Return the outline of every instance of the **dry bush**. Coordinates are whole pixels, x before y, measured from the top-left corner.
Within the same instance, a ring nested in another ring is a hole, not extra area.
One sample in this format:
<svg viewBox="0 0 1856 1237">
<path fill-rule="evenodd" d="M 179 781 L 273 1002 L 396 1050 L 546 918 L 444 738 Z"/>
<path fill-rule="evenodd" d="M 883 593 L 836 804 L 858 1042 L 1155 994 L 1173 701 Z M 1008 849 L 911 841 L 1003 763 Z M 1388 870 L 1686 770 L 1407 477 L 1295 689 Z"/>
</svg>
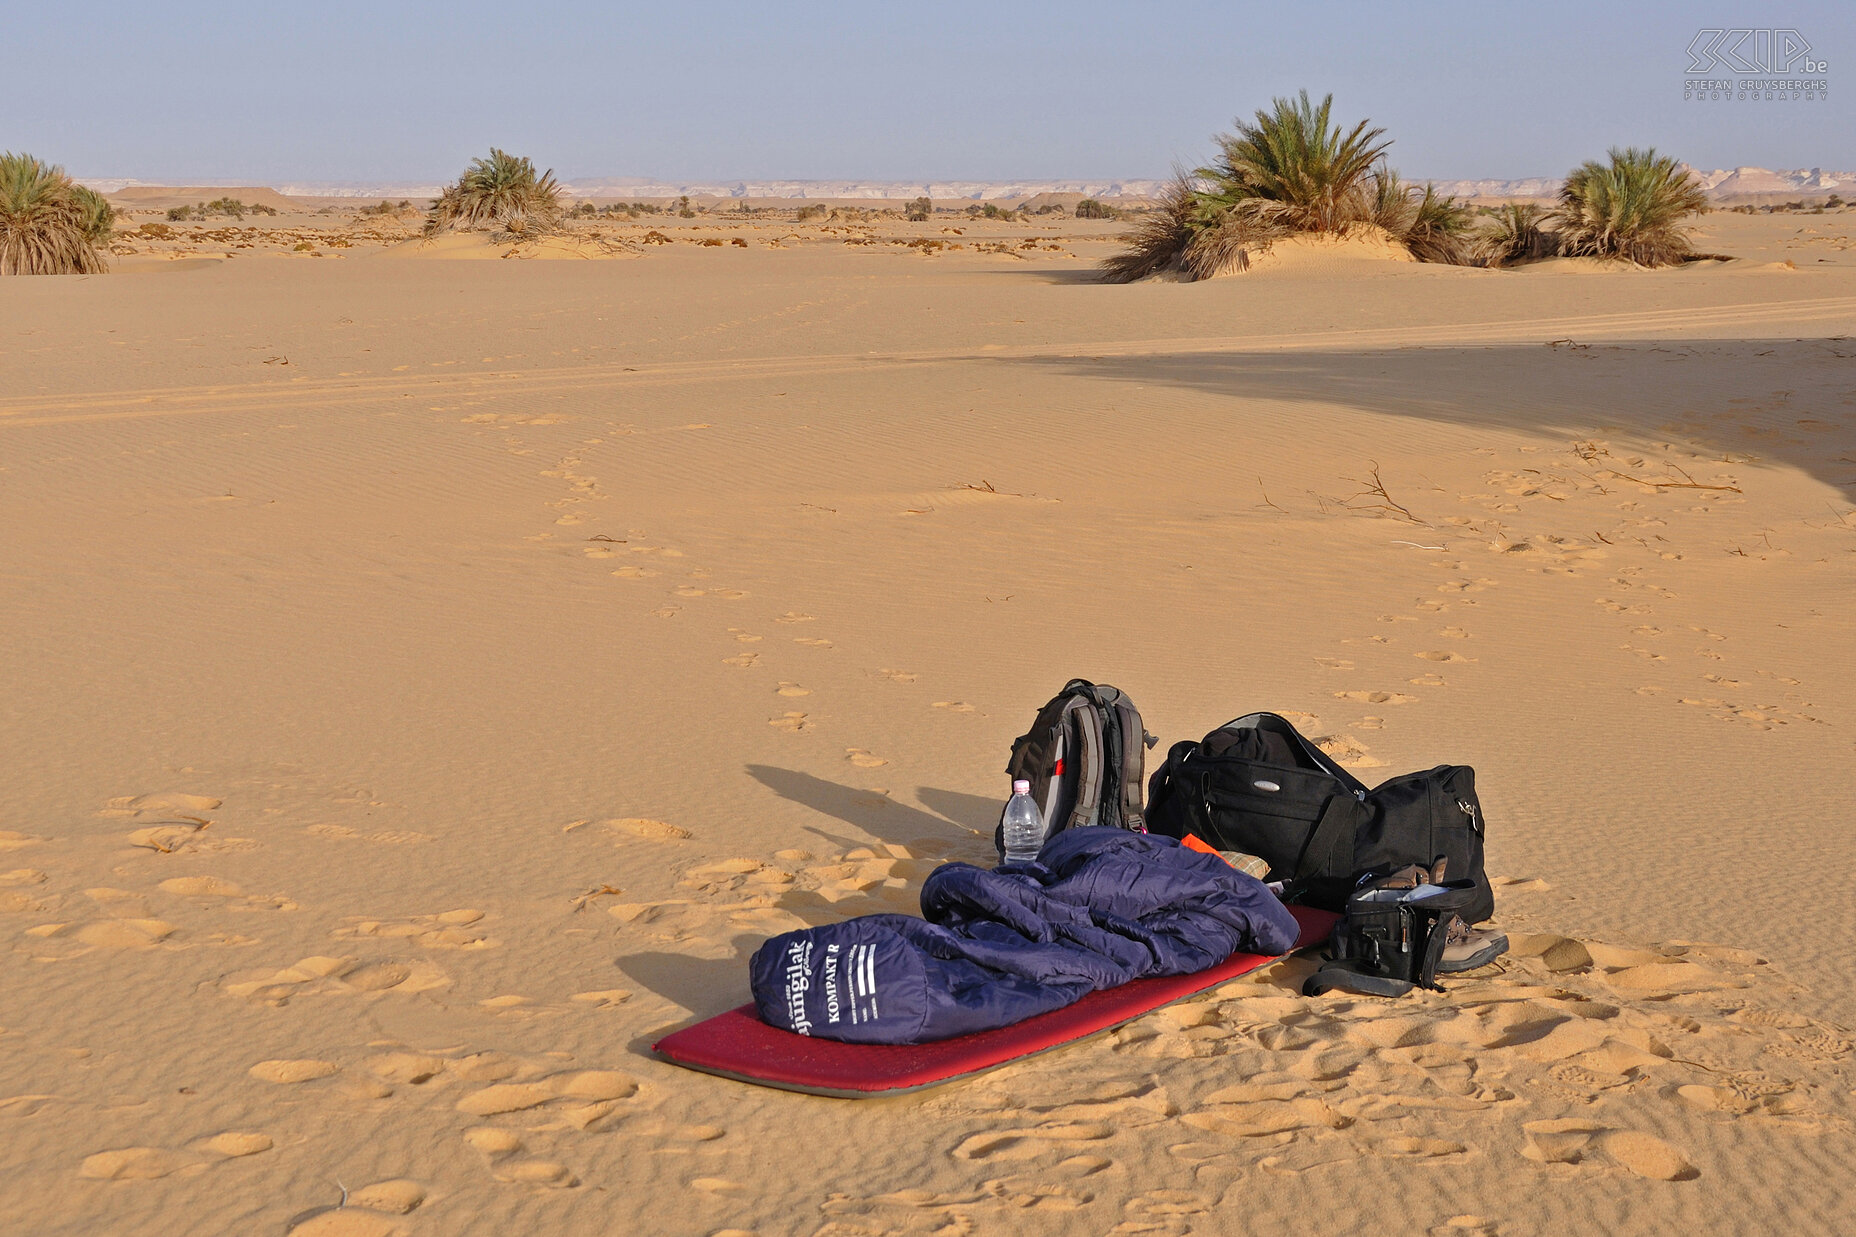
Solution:
<svg viewBox="0 0 1856 1237">
<path fill-rule="evenodd" d="M 99 227 L 95 211 L 61 168 L 43 163 L 30 155 L 9 153 L 0 154 L 0 275 L 65 274 L 92 274 L 107 271 L 107 261 L 95 240 Z"/>
</svg>

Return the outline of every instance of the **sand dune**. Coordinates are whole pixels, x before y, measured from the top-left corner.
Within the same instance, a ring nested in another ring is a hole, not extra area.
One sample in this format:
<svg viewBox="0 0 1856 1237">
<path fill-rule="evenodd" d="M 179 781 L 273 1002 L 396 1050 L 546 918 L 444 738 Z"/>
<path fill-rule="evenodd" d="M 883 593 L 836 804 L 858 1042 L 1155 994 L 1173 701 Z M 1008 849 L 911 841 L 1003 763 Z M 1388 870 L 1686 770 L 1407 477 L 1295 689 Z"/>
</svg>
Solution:
<svg viewBox="0 0 1856 1237">
<path fill-rule="evenodd" d="M 136 242 L 156 278 L 16 280 L 1 305 L 0 481 L 15 516 L 5 542 L 4 736 L 16 787 L 0 820 L 0 1205 L 26 1233 L 711 1233 L 1220 1232 L 1288 1226 L 1461 1234 L 1838 1232 L 1850 1210 L 1853 856 L 1841 805 L 1853 748 L 1856 262 L 1837 214 L 1794 219 L 1711 216 L 1701 246 L 1738 259 L 1668 272 L 1472 271 L 1377 260 L 1289 262 L 1202 284 L 1096 285 L 1087 275 L 1116 226 L 672 224 L 628 262 L 401 261 L 412 220 L 363 236 L 333 216 L 263 221 L 350 242 L 317 261 L 263 257 L 195 232 Z M 746 1000 L 746 957 L 768 933 L 870 911 L 908 911 L 934 864 L 988 859 L 1008 746 L 1038 704 L 1074 673 L 1124 686 L 1167 743 L 1260 707 L 1286 712 L 1368 779 L 1451 760 L 1477 766 L 1511 956 L 1438 992 L 1395 1001 L 1299 996 L 1300 959 L 1025 1065 L 912 1098 L 854 1103 L 760 1091 L 654 1062 L 655 1036 Z"/>
</svg>

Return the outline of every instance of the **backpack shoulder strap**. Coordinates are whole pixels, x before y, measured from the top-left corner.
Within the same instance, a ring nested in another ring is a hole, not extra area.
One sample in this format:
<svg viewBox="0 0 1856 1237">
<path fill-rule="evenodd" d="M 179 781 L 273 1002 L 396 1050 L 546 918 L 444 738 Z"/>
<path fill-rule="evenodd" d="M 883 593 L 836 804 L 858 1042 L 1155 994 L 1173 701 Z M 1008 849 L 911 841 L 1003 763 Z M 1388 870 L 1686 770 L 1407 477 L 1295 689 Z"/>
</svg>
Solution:
<svg viewBox="0 0 1856 1237">
<path fill-rule="evenodd" d="M 1101 805 L 1100 800 L 1104 767 L 1104 744 L 1101 715 L 1092 698 L 1079 693 L 1068 697 L 1065 712 L 1067 716 L 1074 718 L 1078 737 L 1077 796 L 1073 811 L 1066 827 L 1091 826 L 1099 824 Z"/>
<path fill-rule="evenodd" d="M 1145 757 L 1147 749 L 1157 741 L 1145 731 L 1139 711 L 1126 693 L 1114 688 L 1102 688 L 1106 698 L 1101 702 L 1109 712 L 1119 733 L 1119 802 L 1122 827 L 1137 832 L 1147 832 L 1143 807 L 1146 786 Z"/>
</svg>

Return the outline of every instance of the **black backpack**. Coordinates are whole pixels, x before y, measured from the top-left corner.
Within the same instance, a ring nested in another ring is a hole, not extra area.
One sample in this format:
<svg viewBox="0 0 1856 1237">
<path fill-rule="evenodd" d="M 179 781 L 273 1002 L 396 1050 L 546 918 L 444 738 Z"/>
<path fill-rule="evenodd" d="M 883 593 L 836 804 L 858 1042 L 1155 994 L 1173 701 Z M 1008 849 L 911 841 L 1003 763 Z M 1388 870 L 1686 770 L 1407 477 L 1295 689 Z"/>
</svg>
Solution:
<svg viewBox="0 0 1856 1237">
<path fill-rule="evenodd" d="M 1104 825 L 1146 832 L 1144 811 L 1145 751 L 1158 741 L 1145 731 L 1138 709 L 1126 694 L 1113 687 L 1075 678 L 1040 709 L 1029 731 L 1014 741 L 1006 771 L 1013 780 L 1025 779 L 1047 825 L 1046 838 L 1073 826 Z M 1002 832 L 994 836 L 1003 855 Z"/>
<path fill-rule="evenodd" d="M 1413 863 L 1429 866 L 1442 857 L 1451 876 L 1473 882 L 1456 913 L 1472 924 L 1493 915 L 1493 896 L 1484 871 L 1484 821 L 1470 766 L 1447 765 L 1391 779 L 1370 790 L 1279 715 L 1257 712 L 1229 722 L 1199 741 L 1175 743 L 1150 783 L 1148 822 L 1152 831 L 1176 837 L 1196 835 L 1214 847 L 1257 855 L 1270 864 L 1270 879 L 1286 882 L 1288 898 L 1326 909 L 1343 910 L 1353 889 L 1363 880 Z"/>
</svg>

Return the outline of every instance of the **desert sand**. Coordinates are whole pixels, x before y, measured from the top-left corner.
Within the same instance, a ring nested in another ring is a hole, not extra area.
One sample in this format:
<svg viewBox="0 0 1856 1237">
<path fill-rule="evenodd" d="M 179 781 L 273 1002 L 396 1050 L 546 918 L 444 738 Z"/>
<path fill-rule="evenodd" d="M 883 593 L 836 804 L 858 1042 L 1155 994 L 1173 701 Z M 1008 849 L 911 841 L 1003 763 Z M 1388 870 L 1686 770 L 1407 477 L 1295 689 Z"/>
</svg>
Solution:
<svg viewBox="0 0 1856 1237">
<path fill-rule="evenodd" d="M 1846 1232 L 1854 1200 L 1856 868 L 1847 785 L 1856 743 L 1856 216 L 1708 216 L 1699 247 L 1736 258 L 1653 273 L 1565 261 L 1505 272 L 1416 265 L 1348 246 L 1287 247 L 1246 274 L 1196 285 L 1093 283 L 1117 224 L 632 219 L 547 261 L 452 261 L 411 239 L 418 221 L 288 212 L 131 241 L 109 277 L 10 279 L 0 304 L 4 744 L 12 777 L 0 824 L 0 1229 L 25 1234 L 733 1234 L 1339 1232 L 1490 1234 Z M 1368 780 L 1449 761 L 1477 766 L 1509 958 L 1401 1001 L 1299 995 L 1303 958 L 1028 1063 L 912 1097 L 856 1102 L 783 1094 L 677 1070 L 648 1055 L 655 1037 L 747 999 L 746 957 L 770 933 L 868 911 L 912 910 L 922 875 L 947 859 L 988 862 L 1009 741 L 1073 674 L 1127 689 L 1165 745 L 1257 708 L 1287 712 Z"/>
</svg>

